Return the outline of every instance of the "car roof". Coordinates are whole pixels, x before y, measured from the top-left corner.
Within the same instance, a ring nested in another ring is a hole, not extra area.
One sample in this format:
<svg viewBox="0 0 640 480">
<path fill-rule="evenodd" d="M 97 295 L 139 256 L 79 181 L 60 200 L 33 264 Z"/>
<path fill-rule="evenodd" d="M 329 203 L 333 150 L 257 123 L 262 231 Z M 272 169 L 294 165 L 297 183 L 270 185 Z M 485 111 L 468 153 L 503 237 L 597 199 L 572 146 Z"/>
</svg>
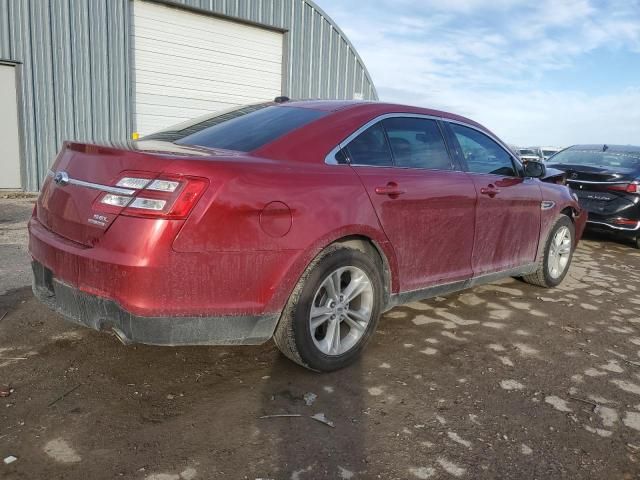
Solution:
<svg viewBox="0 0 640 480">
<path fill-rule="evenodd" d="M 291 106 L 301 108 L 305 108 L 322 111 L 336 111 L 353 106 L 369 104 L 378 102 L 351 100 L 290 100 L 279 104 L 280 106 Z"/>
<path fill-rule="evenodd" d="M 375 116 L 382 115 L 389 113 L 398 113 L 419 114 L 444 118 L 470 124 L 490 133 L 491 133 L 486 127 L 470 119 L 454 113 L 428 108 L 400 104 L 374 101 L 352 100 L 291 100 L 278 105 L 313 109 L 330 112 L 343 111 L 347 110 L 352 111 L 365 111 Z"/>
<path fill-rule="evenodd" d="M 599 151 L 603 151 L 605 145 L 607 146 L 606 151 L 613 152 L 640 153 L 640 146 L 626 145 L 597 144 L 582 144 L 580 145 L 574 145 L 568 148 L 574 150 L 584 150 Z"/>
<path fill-rule="evenodd" d="M 253 151 L 252 155 L 260 157 L 294 161 L 315 162 L 324 161 L 326 155 L 333 149 L 361 127 L 378 118 L 388 114 L 411 115 L 424 115 L 462 123 L 473 127 L 495 138 L 499 138 L 485 127 L 475 121 L 456 114 L 433 109 L 390 103 L 350 100 L 290 100 L 280 103 L 272 103 L 279 108 L 305 108 L 325 111 L 327 114 L 316 120 L 274 140 Z"/>
</svg>

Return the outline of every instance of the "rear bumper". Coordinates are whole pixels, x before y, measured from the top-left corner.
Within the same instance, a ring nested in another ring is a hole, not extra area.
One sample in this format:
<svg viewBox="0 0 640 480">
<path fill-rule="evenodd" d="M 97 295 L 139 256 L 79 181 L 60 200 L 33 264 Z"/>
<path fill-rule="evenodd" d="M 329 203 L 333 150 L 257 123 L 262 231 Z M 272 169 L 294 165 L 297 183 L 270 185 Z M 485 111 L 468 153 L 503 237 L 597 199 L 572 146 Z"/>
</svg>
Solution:
<svg viewBox="0 0 640 480">
<path fill-rule="evenodd" d="M 111 300 L 128 312 L 139 317 L 229 317 L 260 316 L 280 314 L 291 291 L 281 285 L 297 256 L 295 251 L 194 252 L 190 253 L 176 252 L 170 247 L 179 225 L 165 221 L 118 218 L 98 244 L 91 248 L 71 242 L 45 228 L 37 219 L 32 218 L 29 224 L 29 251 L 33 259 L 50 270 L 58 281 L 90 295 Z"/>
<path fill-rule="evenodd" d="M 131 313 L 112 300 L 81 291 L 55 278 L 51 271 L 38 262 L 33 260 L 33 291 L 36 297 L 53 310 L 61 314 L 68 320 L 76 324 L 101 331 L 108 331 L 114 333 L 125 343 L 137 343 L 166 346 L 195 345 L 254 345 L 264 343 L 272 337 L 279 318 L 278 314 L 231 316 L 175 317 L 144 317 Z"/>
<path fill-rule="evenodd" d="M 633 238 L 640 236 L 640 223 L 634 227 L 615 225 L 605 222 L 593 220 L 589 220 L 587 223 L 587 227 L 591 230 L 596 230 L 610 232 L 615 233 L 619 235 L 626 236 Z"/>
<path fill-rule="evenodd" d="M 624 236 L 636 237 L 640 232 L 640 203 L 635 194 L 621 194 L 616 198 L 608 200 L 603 200 L 591 198 L 600 195 L 610 195 L 605 192 L 581 190 L 577 192 L 580 204 L 584 211 L 588 211 L 588 216 L 587 227 L 591 230 L 599 230 L 603 231 L 614 232 Z M 620 223 L 620 220 L 625 220 L 630 223 Z"/>
<path fill-rule="evenodd" d="M 613 232 L 619 235 L 627 236 L 635 238 L 640 235 L 640 216 L 636 215 L 630 216 L 626 216 L 624 218 L 636 220 L 636 225 L 615 224 L 616 217 L 609 217 L 592 213 L 590 213 L 587 223 L 587 227 L 591 230 L 597 230 Z"/>
</svg>

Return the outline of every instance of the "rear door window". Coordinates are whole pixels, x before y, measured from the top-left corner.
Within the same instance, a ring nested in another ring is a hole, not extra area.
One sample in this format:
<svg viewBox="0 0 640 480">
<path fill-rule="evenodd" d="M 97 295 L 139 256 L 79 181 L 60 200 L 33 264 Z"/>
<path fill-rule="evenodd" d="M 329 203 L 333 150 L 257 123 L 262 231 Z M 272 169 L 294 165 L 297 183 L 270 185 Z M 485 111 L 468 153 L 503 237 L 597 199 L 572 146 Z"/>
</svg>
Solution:
<svg viewBox="0 0 640 480">
<path fill-rule="evenodd" d="M 457 124 L 448 123 L 455 136 L 460 146 L 463 158 L 466 163 L 469 172 L 475 173 L 490 174 L 515 177 L 518 176 L 516 171 L 510 154 L 496 142 L 486 135 L 474 129 Z"/>
<path fill-rule="evenodd" d="M 178 144 L 199 146 L 247 152 L 255 150 L 298 128 L 325 116 L 328 112 L 304 108 L 289 106 L 276 106 L 268 104 L 262 104 L 245 107 L 208 118 L 184 127 L 171 129 L 144 137 L 144 139 L 154 139 L 171 141 Z"/>
<path fill-rule="evenodd" d="M 383 124 L 387 133 L 395 164 L 399 167 L 444 170 L 451 170 L 453 167 L 437 122 L 434 120 L 409 117 L 397 117 L 384 120 Z"/>
<path fill-rule="evenodd" d="M 381 123 L 377 123 L 360 134 L 347 145 L 346 149 L 349 160 L 352 165 L 374 166 L 392 166 L 392 158 L 386 134 Z"/>
</svg>

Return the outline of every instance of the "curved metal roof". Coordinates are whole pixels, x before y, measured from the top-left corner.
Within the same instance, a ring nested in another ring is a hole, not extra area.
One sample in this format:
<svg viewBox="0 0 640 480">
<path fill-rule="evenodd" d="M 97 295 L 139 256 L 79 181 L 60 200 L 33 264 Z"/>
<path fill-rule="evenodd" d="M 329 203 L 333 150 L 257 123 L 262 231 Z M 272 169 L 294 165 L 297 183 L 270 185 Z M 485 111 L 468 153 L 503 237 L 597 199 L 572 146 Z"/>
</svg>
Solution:
<svg viewBox="0 0 640 480">
<path fill-rule="evenodd" d="M 103 2 L 39 0 L 39 8 L 32 8 L 30 3 L 20 0 L 0 0 L 0 61 L 14 65 L 18 73 L 18 96 L 21 111 L 20 120 L 23 187 L 31 192 L 38 189 L 63 141 L 68 139 L 101 143 L 128 139 L 132 130 L 133 108 L 133 83 L 131 41 L 132 0 L 111 0 Z M 331 18 L 313 0 L 147 0 L 282 31 L 284 35 L 282 93 L 292 98 L 377 100 L 377 93 L 368 71 L 353 45 Z"/>
<path fill-rule="evenodd" d="M 378 98 L 377 91 L 370 75 L 366 66 L 354 46 L 339 26 L 334 22 L 330 16 L 313 1 L 311 0 L 303 0 L 313 8 L 317 10 L 324 18 L 328 20 L 350 47 L 353 53 L 356 57 L 362 66 L 363 71 L 366 78 L 370 84 L 374 94 L 374 98 L 371 100 L 377 100 Z"/>
</svg>

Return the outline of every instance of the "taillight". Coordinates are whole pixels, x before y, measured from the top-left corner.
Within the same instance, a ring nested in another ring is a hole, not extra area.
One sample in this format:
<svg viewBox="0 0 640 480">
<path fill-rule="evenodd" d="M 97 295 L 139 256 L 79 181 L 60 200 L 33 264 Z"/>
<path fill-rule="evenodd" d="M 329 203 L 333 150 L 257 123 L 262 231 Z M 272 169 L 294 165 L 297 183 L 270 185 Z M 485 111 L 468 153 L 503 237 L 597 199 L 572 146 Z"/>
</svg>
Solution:
<svg viewBox="0 0 640 480">
<path fill-rule="evenodd" d="M 640 183 L 639 185 L 637 181 L 632 183 L 626 184 L 619 184 L 611 185 L 607 187 L 609 190 L 626 192 L 629 193 L 640 193 Z"/>
<path fill-rule="evenodd" d="M 101 209 L 110 212 L 131 216 L 176 219 L 186 218 L 199 199 L 208 184 L 208 180 L 197 177 L 175 176 L 163 176 L 157 179 L 142 177 L 124 176 L 118 180 L 115 186 L 119 188 L 135 190 L 132 195 L 116 193 L 103 193 L 97 200 Z"/>
<path fill-rule="evenodd" d="M 638 220 L 630 219 L 619 217 L 612 221 L 612 223 L 619 225 L 627 226 L 631 226 L 635 227 L 639 223 Z"/>
</svg>

